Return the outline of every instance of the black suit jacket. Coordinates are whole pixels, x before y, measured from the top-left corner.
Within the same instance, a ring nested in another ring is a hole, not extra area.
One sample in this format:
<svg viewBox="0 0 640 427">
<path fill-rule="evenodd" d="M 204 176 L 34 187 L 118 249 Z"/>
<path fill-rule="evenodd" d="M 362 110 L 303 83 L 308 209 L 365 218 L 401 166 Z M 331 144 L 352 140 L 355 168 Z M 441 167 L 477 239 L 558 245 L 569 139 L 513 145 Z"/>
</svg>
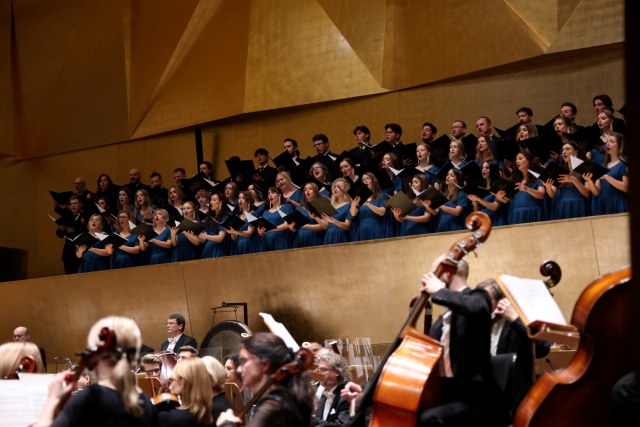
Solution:
<svg viewBox="0 0 640 427">
<path fill-rule="evenodd" d="M 350 418 L 349 413 L 349 408 L 350 406 L 348 401 L 340 397 L 341 390 L 344 388 L 344 385 L 338 385 L 333 393 L 335 397 L 333 400 L 326 420 L 322 420 L 322 417 L 326 400 L 324 394 L 321 396 L 316 415 L 313 419 L 312 425 L 324 427 L 337 426 L 343 426 L 348 424 Z"/>
<path fill-rule="evenodd" d="M 455 292 L 445 288 L 433 294 L 431 299 L 434 303 L 448 307 L 451 311 L 450 348 L 450 357 L 452 370 L 456 382 L 463 383 L 471 380 L 480 374 L 485 381 L 493 379 L 490 358 L 491 308 L 491 302 L 489 294 L 481 289 L 465 289 L 461 292 Z M 433 339 L 441 340 L 443 321 L 441 315 L 432 327 L 429 334 Z"/>
<path fill-rule="evenodd" d="M 332 182 L 336 179 L 341 176 L 339 166 L 334 159 L 337 160 L 337 156 L 329 151 L 322 155 L 317 155 L 312 158 L 313 162 L 317 162 L 321 163 L 327 167 L 329 171 L 331 180 Z"/>
<path fill-rule="evenodd" d="M 519 318 L 512 322 L 506 321 L 502 329 L 499 339 L 496 354 L 516 353 L 516 371 L 513 386 L 511 404 L 515 407 L 522 399 L 533 384 L 533 371 L 534 367 L 533 356 L 534 347 L 532 343 L 535 342 L 535 355 L 537 359 L 546 356 L 550 350 L 550 341 L 538 340 L 533 341 L 528 337 L 526 327 Z"/>
<path fill-rule="evenodd" d="M 261 171 L 259 166 L 256 170 L 256 174 L 260 176 L 260 177 L 265 181 L 259 185 L 264 189 L 263 194 L 266 200 L 266 196 L 268 188 L 275 185 L 276 176 L 278 172 L 277 169 L 269 165 L 263 167 Z"/>
<path fill-rule="evenodd" d="M 197 341 L 192 337 L 183 334 L 178 340 L 174 348 L 174 352 L 177 352 L 180 347 L 185 346 L 191 346 L 197 349 Z M 169 341 L 167 340 L 161 344 L 161 351 L 166 351 L 169 345 Z"/>
</svg>

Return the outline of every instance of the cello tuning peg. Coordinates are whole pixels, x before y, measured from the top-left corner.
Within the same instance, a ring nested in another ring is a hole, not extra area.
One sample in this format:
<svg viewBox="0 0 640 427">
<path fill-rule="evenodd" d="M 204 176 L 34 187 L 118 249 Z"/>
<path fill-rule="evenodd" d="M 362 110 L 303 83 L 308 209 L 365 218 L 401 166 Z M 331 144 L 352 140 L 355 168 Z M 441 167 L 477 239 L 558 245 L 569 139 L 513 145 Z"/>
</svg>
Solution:
<svg viewBox="0 0 640 427">
<path fill-rule="evenodd" d="M 477 252 L 474 250 L 473 253 L 476 259 L 477 258 L 478 258 Z"/>
</svg>

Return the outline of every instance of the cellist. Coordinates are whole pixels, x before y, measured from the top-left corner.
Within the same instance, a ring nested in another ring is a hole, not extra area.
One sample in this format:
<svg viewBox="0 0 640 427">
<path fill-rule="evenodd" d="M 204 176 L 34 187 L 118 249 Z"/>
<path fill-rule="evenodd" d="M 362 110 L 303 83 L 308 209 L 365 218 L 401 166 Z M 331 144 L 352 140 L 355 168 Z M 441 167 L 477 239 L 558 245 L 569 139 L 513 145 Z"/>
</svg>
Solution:
<svg viewBox="0 0 640 427">
<path fill-rule="evenodd" d="M 492 373 L 490 358 L 491 304 L 490 295 L 483 289 L 471 289 L 466 285 L 469 269 L 467 262 L 460 259 L 456 273 L 445 272 L 439 279 L 433 272 L 423 274 L 421 291 L 430 295 L 433 303 L 443 306 L 448 310 L 433 324 L 429 336 L 440 341 L 444 348 L 440 365 L 443 382 L 442 400 L 439 406 L 428 408 L 419 415 L 418 426 L 477 426 L 501 420 L 501 415 L 507 416 L 507 410 L 502 406 L 499 390 Z M 441 256 L 434 261 L 431 271 L 435 271 L 445 257 Z"/>
</svg>

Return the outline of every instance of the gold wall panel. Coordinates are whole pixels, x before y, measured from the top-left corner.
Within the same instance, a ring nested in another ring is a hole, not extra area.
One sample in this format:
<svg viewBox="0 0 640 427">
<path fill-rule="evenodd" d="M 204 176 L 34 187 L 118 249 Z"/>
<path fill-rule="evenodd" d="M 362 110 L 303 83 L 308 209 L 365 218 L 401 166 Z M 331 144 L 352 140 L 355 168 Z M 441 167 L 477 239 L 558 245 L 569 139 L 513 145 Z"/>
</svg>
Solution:
<svg viewBox="0 0 640 427">
<path fill-rule="evenodd" d="M 316 0 L 300 0 L 293 2 L 286 0 L 273 0 L 268 2 L 254 1 L 251 8 L 251 19 L 246 74 L 245 112 L 258 111 L 352 97 L 384 91 L 359 57 Z M 273 12 L 287 10 L 286 15 Z"/>
<path fill-rule="evenodd" d="M 255 331 L 267 330 L 257 314 L 262 311 L 271 313 L 288 327 L 298 341 L 323 339 L 333 337 L 370 337 L 374 343 L 390 342 L 405 319 L 410 301 L 418 292 L 421 275 L 429 270 L 433 260 L 468 232 L 440 234 L 303 249 L 86 274 L 19 281 L 0 284 L 3 297 L 0 301 L 0 334 L 9 338 L 14 327 L 22 323 L 31 329 L 33 339 L 45 348 L 51 361 L 54 356 L 67 356 L 84 347 L 84 338 L 89 326 L 99 317 L 111 314 L 131 316 L 140 323 L 145 343 L 157 349 L 165 337 L 164 323 L 169 313 L 179 312 L 187 318 L 188 330 L 200 343 L 212 324 L 213 308 L 223 302 L 248 302 L 249 326 Z M 630 259 L 628 214 L 506 227 L 495 229 L 475 257 L 470 254 L 465 258 L 470 264 L 469 282 L 472 286 L 498 272 L 539 279 L 538 267 L 543 260 L 552 259 L 559 263 L 563 271 L 562 281 L 553 291 L 565 318 L 570 319 L 574 304 L 583 289 L 599 275 L 628 264 Z M 615 261 L 595 249 L 604 239 L 591 231 L 596 229 L 608 230 L 606 239 L 618 255 Z M 235 318 L 230 314 L 218 314 L 215 322 Z"/>
<path fill-rule="evenodd" d="M 340 0 L 317 0 L 338 29 L 378 83 L 382 85 L 382 69 L 386 28 L 385 27 L 387 0 L 372 0 L 365 2 L 357 1 L 347 2 Z"/>
<path fill-rule="evenodd" d="M 590 47 L 622 42 L 625 38 L 624 11 L 624 0 L 582 0 L 560 31 L 547 53 L 561 52 Z"/>
<path fill-rule="evenodd" d="M 0 100 L 0 158 L 6 155 L 15 155 L 13 126 L 13 107 L 12 103 L 13 97 L 13 83 L 11 79 L 11 68 L 12 64 L 11 55 L 12 51 L 11 46 L 11 2 L 7 1 L 0 1 L 0 93 L 6 94 Z"/>
<path fill-rule="evenodd" d="M 99 135 L 98 142 L 105 143 L 129 139 L 126 131 L 127 115 L 126 86 L 122 50 L 123 41 L 122 1 L 85 2 L 76 0 L 61 3 L 33 1 L 14 2 L 16 29 L 16 40 L 19 76 L 22 92 L 21 100 L 23 109 L 21 120 L 25 127 L 24 137 L 16 148 L 22 158 L 75 150 L 98 144 L 91 135 Z"/>
<path fill-rule="evenodd" d="M 561 29 L 574 12 L 577 7 L 584 0 L 563 0 L 558 2 L 557 9 L 557 13 L 558 31 Z"/>
<path fill-rule="evenodd" d="M 517 14 L 519 18 L 523 20 L 548 47 L 558 33 L 558 0 L 541 0 L 534 2 L 526 0 L 504 0 L 507 5 Z"/>
</svg>

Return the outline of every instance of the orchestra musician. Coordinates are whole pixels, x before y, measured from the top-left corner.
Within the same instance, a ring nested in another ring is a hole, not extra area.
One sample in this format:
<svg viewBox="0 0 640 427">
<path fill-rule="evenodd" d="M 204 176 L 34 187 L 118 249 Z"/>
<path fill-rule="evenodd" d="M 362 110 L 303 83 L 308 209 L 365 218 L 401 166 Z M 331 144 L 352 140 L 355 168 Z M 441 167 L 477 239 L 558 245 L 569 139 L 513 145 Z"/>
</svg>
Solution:
<svg viewBox="0 0 640 427">
<path fill-rule="evenodd" d="M 347 362 L 344 358 L 337 354 L 333 353 L 328 353 L 321 356 L 317 362 L 318 368 L 315 370 L 323 375 L 320 380 L 320 384 L 324 389 L 319 400 L 315 416 L 312 420 L 312 425 L 326 427 L 333 426 L 346 425 L 349 420 L 349 402 L 341 397 L 340 394 L 346 383 L 351 380 L 351 376 Z"/>
<path fill-rule="evenodd" d="M 141 363 L 142 371 L 150 378 L 156 378 L 160 379 L 162 368 L 162 359 L 154 354 L 148 354 L 142 357 Z"/>
<path fill-rule="evenodd" d="M 167 332 L 169 336 L 168 340 L 161 344 L 161 351 L 174 351 L 184 346 L 191 346 L 197 349 L 197 341 L 192 337 L 185 335 L 184 331 L 186 324 L 185 318 L 180 314 L 170 314 L 166 324 Z"/>
<path fill-rule="evenodd" d="M 42 362 L 38 347 L 34 344 L 30 342 L 10 342 L 0 345 L 0 379 L 7 379 L 7 377 L 11 377 L 17 370 L 23 357 L 28 356 L 32 357 L 36 362 L 36 372 L 40 372 L 42 367 Z"/>
<path fill-rule="evenodd" d="M 232 408 L 231 402 L 226 397 L 224 391 L 224 386 L 227 372 L 225 368 L 218 360 L 211 356 L 205 356 L 201 358 L 209 374 L 211 381 L 211 386 L 213 395 L 212 402 L 212 412 L 213 420 L 217 420 L 221 413 Z"/>
<path fill-rule="evenodd" d="M 204 363 L 200 358 L 190 358 L 184 360 L 176 365 L 171 374 L 170 387 L 171 393 L 180 397 L 181 405 L 173 410 L 159 412 L 158 419 L 160 427 L 190 426 L 212 426 L 214 421 L 212 415 L 212 400 L 213 396 L 210 377 Z"/>
</svg>

